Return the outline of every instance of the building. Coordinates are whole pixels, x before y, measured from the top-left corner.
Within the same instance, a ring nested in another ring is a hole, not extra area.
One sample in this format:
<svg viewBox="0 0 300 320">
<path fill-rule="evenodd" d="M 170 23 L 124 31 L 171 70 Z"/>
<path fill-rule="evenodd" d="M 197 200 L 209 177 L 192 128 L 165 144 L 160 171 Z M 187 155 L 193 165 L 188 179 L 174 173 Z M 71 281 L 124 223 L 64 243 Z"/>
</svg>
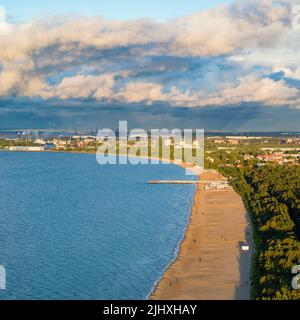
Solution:
<svg viewBox="0 0 300 320">
<path fill-rule="evenodd" d="M 46 147 L 42 146 L 37 147 L 39 146 L 12 146 L 8 148 L 10 149 L 8 150 L 13 151 L 29 151 L 33 152 L 36 151 L 34 152 L 44 151 Z"/>
<path fill-rule="evenodd" d="M 244 155 L 244 160 L 251 160 L 255 157 L 253 155 Z"/>
<path fill-rule="evenodd" d="M 223 139 L 215 139 L 212 141 L 216 144 L 224 144 L 225 142 L 225 140 Z"/>
<path fill-rule="evenodd" d="M 275 162 L 279 164 L 282 164 L 284 161 L 284 154 L 282 153 L 273 153 L 275 154 L 271 154 L 259 155 L 258 154 L 257 159 L 269 162 L 270 161 Z"/>
<path fill-rule="evenodd" d="M 289 139 L 288 138 L 287 143 L 292 144 L 294 144 L 299 145 L 300 143 L 300 139 Z"/>
<path fill-rule="evenodd" d="M 55 139 L 54 138 L 52 142 L 56 147 L 58 149 L 63 149 L 67 147 L 68 142 L 65 140 Z"/>
<path fill-rule="evenodd" d="M 235 139 L 228 139 L 228 143 L 232 145 L 238 145 L 239 144 L 239 140 Z"/>
<path fill-rule="evenodd" d="M 228 190 L 232 190 L 232 188 L 228 183 L 227 181 L 210 181 L 205 184 L 205 190 L 224 190 L 224 191 Z"/>
<path fill-rule="evenodd" d="M 35 139 L 34 143 L 37 144 L 41 145 L 45 145 L 46 141 L 43 139 L 37 138 L 39 139 Z"/>
</svg>

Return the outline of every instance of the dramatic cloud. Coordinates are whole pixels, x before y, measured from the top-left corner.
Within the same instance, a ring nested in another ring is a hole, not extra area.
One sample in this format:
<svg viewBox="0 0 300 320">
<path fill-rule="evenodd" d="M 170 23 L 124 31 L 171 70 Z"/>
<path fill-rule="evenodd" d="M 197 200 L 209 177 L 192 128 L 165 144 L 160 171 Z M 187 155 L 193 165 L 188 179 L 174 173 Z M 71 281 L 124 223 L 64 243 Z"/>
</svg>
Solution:
<svg viewBox="0 0 300 320">
<path fill-rule="evenodd" d="M 151 104 L 162 103 L 174 106 L 194 107 L 240 105 L 253 102 L 269 106 L 285 106 L 300 108 L 300 75 L 299 62 L 300 30 L 292 28 L 292 11 L 294 0 L 241 0 L 229 5 L 225 5 L 176 19 L 160 22 L 143 19 L 134 21 L 109 21 L 100 17 L 52 17 L 25 23 L 7 23 L 5 16 L 5 10 L 0 7 L 0 97 L 24 97 L 50 99 L 71 99 L 92 100 L 110 103 L 117 102 L 126 104 L 137 103 Z"/>
<path fill-rule="evenodd" d="M 287 104 L 298 106 L 300 107 L 300 102 L 296 100 L 299 98 L 299 93 L 297 89 L 288 87 L 283 80 L 275 81 L 267 78 L 261 79 L 254 77 L 248 77 L 244 79 L 240 79 L 239 84 L 235 86 L 229 84 L 225 84 L 223 89 L 216 93 L 210 94 L 199 102 L 200 105 L 215 105 L 238 104 L 245 102 L 259 102 L 268 105 L 282 105 Z"/>
<path fill-rule="evenodd" d="M 41 95 L 47 98 L 51 97 L 59 97 L 60 99 L 77 98 L 93 98 L 98 99 L 107 98 L 107 99 L 113 95 L 113 91 L 114 79 L 112 75 L 107 74 L 102 76 L 95 76 L 89 75 L 85 76 L 81 75 L 77 75 L 72 77 L 65 77 L 58 85 L 54 86 L 50 92 L 46 93 L 42 90 Z"/>
</svg>

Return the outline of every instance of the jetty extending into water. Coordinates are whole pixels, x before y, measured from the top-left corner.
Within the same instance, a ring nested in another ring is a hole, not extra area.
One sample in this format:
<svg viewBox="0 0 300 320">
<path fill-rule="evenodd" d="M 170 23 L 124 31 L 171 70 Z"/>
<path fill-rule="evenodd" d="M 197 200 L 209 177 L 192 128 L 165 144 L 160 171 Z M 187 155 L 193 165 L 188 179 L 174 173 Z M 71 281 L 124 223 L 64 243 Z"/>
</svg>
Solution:
<svg viewBox="0 0 300 320">
<path fill-rule="evenodd" d="M 208 183 L 211 181 L 206 181 L 194 180 L 196 181 L 190 180 L 153 180 L 149 181 L 149 184 L 203 184 Z M 223 183 L 224 185 L 224 181 L 218 181 L 219 183 Z M 216 183 L 218 182 L 216 181 L 215 181 Z"/>
<path fill-rule="evenodd" d="M 180 184 L 191 185 L 189 184 L 198 185 L 202 185 L 203 189 L 209 191 L 217 190 L 224 191 L 232 190 L 232 187 L 229 185 L 227 180 L 176 180 L 152 180 L 148 182 L 150 183 L 148 184 L 173 184 L 175 185 Z"/>
</svg>

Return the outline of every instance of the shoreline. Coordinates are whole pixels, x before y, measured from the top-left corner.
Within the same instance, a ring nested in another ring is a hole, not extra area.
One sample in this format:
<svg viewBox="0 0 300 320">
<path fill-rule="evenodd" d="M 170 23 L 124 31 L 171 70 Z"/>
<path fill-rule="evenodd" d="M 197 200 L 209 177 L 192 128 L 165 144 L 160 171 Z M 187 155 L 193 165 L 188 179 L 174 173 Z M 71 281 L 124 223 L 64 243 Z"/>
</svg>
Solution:
<svg viewBox="0 0 300 320">
<path fill-rule="evenodd" d="M 148 299 L 153 300 L 236 300 L 249 300 L 251 295 L 250 278 L 252 255 L 252 231 L 249 217 L 241 198 L 234 190 L 224 191 L 206 191 L 203 187 L 197 184 L 187 227 L 176 258 L 167 266 L 161 278 L 156 284 Z M 226 179 L 219 173 L 212 174 L 203 173 L 204 179 Z M 247 252 L 241 252 L 239 246 L 240 242 L 247 242 L 251 249 Z M 226 219 L 217 220 L 222 216 L 223 205 L 226 207 Z M 219 202 L 217 207 L 211 202 L 223 200 L 223 204 Z M 227 214 L 231 215 L 232 225 L 228 222 Z M 231 213 L 233 209 L 239 213 L 234 217 Z"/>
<path fill-rule="evenodd" d="M 151 297 L 157 288 L 158 285 L 171 265 L 178 259 L 178 256 L 180 252 L 182 244 L 185 239 L 187 230 L 191 221 L 191 217 L 193 208 L 195 204 L 195 197 L 198 190 L 199 186 L 197 183 L 194 187 L 193 196 L 192 194 L 190 206 L 186 221 L 186 226 L 185 226 L 183 235 L 179 241 L 178 242 L 174 251 L 172 258 L 165 268 L 164 268 L 162 273 L 160 277 L 156 280 L 151 289 L 147 295 L 145 300 L 152 300 Z"/>
<path fill-rule="evenodd" d="M 197 204 L 197 194 L 199 191 L 200 186 L 198 183 L 195 187 L 194 193 L 192 198 L 191 205 L 188 216 L 187 222 L 182 239 L 179 241 L 174 256 L 167 266 L 165 268 L 163 272 L 161 277 L 156 281 L 146 299 L 149 300 L 155 300 L 155 296 L 158 289 L 160 283 L 165 277 L 168 271 L 172 266 L 179 258 L 180 252 L 181 252 L 183 243 L 186 239 L 187 234 L 189 231 L 189 226 L 191 223 L 192 216 L 194 211 Z M 198 178 L 200 179 L 200 175 Z M 156 299 L 159 300 L 161 299 Z"/>
<path fill-rule="evenodd" d="M 149 161 L 154 160 L 154 161 L 158 161 L 160 162 L 156 164 L 149 162 L 151 163 L 147 163 L 151 165 L 156 165 L 173 164 L 185 169 L 188 169 L 193 170 L 194 166 L 189 163 L 185 162 L 181 162 L 181 163 L 177 162 L 174 160 L 169 160 L 161 158 L 151 157 L 135 156 L 131 156 L 124 154 L 112 154 L 112 153 L 108 155 L 114 156 L 118 156 L 123 157 L 127 156 L 129 158 L 133 158 L 148 159 Z M 19 153 L 59 153 L 76 154 L 97 155 L 97 151 L 94 152 L 90 151 L 85 152 L 75 151 L 54 150 L 40 151 L 23 151 L 3 149 L 0 149 L 0 151 L 6 152 Z M 195 173 L 194 176 L 198 176 L 199 178 L 199 173 Z"/>
</svg>

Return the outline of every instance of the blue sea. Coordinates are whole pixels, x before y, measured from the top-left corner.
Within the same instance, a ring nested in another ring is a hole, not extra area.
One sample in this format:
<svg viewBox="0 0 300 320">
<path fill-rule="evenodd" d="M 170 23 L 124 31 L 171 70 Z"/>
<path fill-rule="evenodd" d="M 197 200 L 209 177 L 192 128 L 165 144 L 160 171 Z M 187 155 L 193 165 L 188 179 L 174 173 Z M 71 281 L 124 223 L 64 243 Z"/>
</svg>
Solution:
<svg viewBox="0 0 300 320">
<path fill-rule="evenodd" d="M 148 185 L 148 180 L 165 179 L 195 179 L 185 175 L 184 169 L 174 165 L 99 165 L 96 160 L 96 156 L 87 154 L 0 152 L 0 264 L 6 268 L 6 290 L 0 290 L 0 299 L 146 299 L 165 269 L 175 257 L 187 224 L 194 193 L 194 185 Z"/>
</svg>

